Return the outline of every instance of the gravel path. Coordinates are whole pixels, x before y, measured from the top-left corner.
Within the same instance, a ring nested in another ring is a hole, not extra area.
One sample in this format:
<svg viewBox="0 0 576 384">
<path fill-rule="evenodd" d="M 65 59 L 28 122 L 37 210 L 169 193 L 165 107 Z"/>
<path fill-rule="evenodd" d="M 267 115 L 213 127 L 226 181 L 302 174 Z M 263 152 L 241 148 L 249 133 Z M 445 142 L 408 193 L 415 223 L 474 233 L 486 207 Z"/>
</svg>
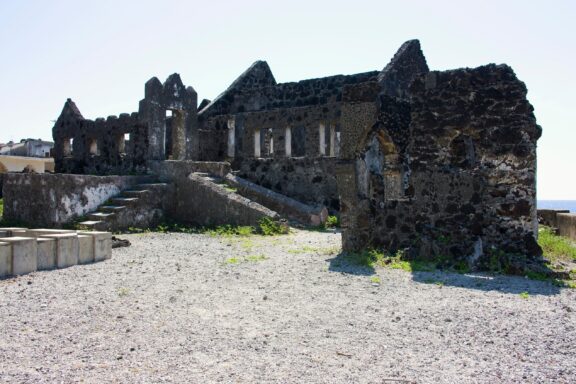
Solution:
<svg viewBox="0 0 576 384">
<path fill-rule="evenodd" d="M 133 246 L 113 250 L 113 259 L 95 264 L 33 274 L 0 282 L 0 382 L 160 383 L 165 382 L 200 383 L 538 383 L 576 383 L 576 290 L 560 289 L 549 284 L 511 277 L 488 277 L 439 273 L 413 273 L 388 269 L 372 270 L 348 266 L 337 256 L 340 234 L 298 231 L 288 236 L 272 237 L 228 238 L 186 234 L 157 234 L 127 235 Z"/>
</svg>

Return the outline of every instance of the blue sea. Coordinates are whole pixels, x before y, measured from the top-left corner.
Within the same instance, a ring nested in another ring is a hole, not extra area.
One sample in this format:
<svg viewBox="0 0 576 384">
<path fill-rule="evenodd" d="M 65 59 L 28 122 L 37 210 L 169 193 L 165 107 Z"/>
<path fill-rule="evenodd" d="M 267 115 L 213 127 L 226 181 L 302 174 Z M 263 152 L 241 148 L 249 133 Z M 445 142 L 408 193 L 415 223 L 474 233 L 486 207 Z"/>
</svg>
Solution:
<svg viewBox="0 0 576 384">
<path fill-rule="evenodd" d="M 564 210 L 568 210 L 572 213 L 576 213 L 576 200 L 537 200 L 537 209 L 547 209 Z"/>
</svg>

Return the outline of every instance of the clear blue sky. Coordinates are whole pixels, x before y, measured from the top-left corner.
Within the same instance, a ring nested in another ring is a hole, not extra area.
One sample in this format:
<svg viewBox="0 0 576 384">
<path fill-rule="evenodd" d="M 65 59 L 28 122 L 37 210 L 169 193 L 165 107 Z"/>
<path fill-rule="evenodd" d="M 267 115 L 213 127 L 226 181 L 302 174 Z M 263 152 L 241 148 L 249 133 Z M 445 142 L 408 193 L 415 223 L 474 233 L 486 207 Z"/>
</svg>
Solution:
<svg viewBox="0 0 576 384">
<path fill-rule="evenodd" d="M 193 86 L 201 98 L 213 99 L 256 59 L 267 60 L 278 82 L 285 82 L 337 74 L 349 74 L 383 68 L 404 40 L 420 38 L 430 68 L 437 70 L 477 66 L 493 62 L 510 64 L 529 88 L 528 95 L 544 133 L 539 143 L 538 193 L 540 199 L 576 199 L 576 150 L 574 146 L 576 139 L 576 0 L 520 1 L 513 0 L 453 1 L 373 1 L 253 0 L 217 1 L 153 1 L 141 0 L 57 1 L 0 0 L 0 142 L 30 137 L 50 139 L 52 126 L 67 97 L 74 99 L 85 117 L 92 118 L 136 111 L 143 95 L 145 82 L 154 75 L 164 81 L 169 74 L 179 72 L 185 84 Z"/>
</svg>

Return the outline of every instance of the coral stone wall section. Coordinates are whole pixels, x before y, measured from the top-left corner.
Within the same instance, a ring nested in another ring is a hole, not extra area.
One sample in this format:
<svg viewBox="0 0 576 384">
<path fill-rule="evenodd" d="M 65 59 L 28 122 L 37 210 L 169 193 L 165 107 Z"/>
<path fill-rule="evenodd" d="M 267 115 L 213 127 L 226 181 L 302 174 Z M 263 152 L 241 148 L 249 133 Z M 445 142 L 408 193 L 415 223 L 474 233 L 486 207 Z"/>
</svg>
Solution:
<svg viewBox="0 0 576 384">
<path fill-rule="evenodd" d="M 246 159 L 241 164 L 237 175 L 254 183 L 304 203 L 315 206 L 326 206 L 331 213 L 336 213 L 340 207 L 338 193 L 338 188 L 335 175 L 336 158 L 291 158 L 289 159 Z"/>
<path fill-rule="evenodd" d="M 6 220 L 19 222 L 35 228 L 40 227 L 60 227 L 64 224 L 93 211 L 104 202 L 132 186 L 148 180 L 147 178 L 139 176 L 101 176 L 58 174 L 23 174 L 11 173 L 5 175 L 4 190 L 4 216 Z"/>
<path fill-rule="evenodd" d="M 358 96 L 359 90 L 352 87 L 344 97 L 346 104 L 342 108 L 342 138 L 343 158 L 337 172 L 342 207 L 343 245 L 346 250 L 357 250 L 369 247 L 384 248 L 393 251 L 401 249 L 414 256 L 447 259 L 466 262 L 473 267 L 480 267 L 492 257 L 505 254 L 516 253 L 534 257 L 542 253 L 535 240 L 536 222 L 536 142 L 541 133 L 526 97 L 526 88 L 506 65 L 490 65 L 477 68 L 422 74 L 411 84 L 409 104 L 383 95 L 370 102 Z M 376 113 L 367 113 L 371 109 L 377 109 Z"/>
</svg>

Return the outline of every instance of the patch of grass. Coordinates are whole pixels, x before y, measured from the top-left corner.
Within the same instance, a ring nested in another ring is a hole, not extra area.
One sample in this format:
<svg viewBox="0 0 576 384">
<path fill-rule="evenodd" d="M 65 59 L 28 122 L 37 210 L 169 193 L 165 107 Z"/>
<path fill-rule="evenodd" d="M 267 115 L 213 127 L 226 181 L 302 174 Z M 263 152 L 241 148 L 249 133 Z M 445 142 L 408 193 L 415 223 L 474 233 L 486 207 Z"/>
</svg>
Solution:
<svg viewBox="0 0 576 384">
<path fill-rule="evenodd" d="M 252 255 L 246 256 L 246 258 L 245 259 L 250 262 L 257 262 L 262 261 L 268 259 L 265 255 L 261 254 L 257 254 L 259 255 Z"/>
<path fill-rule="evenodd" d="M 227 258 L 224 262 L 223 264 L 230 265 L 234 265 L 246 262 L 258 262 L 263 261 L 268 259 L 269 258 L 262 254 L 254 254 L 256 255 L 251 255 L 243 257 L 235 257 Z"/>
<path fill-rule="evenodd" d="M 353 264 L 373 268 L 377 267 L 377 266 L 403 270 L 409 272 L 414 272 L 419 271 L 430 272 L 436 270 L 436 265 L 435 263 L 423 260 L 406 260 L 402 251 L 398 251 L 394 254 L 372 249 L 358 253 L 353 253 L 344 255 L 344 259 Z"/>
<path fill-rule="evenodd" d="M 315 253 L 319 251 L 321 248 L 314 247 L 308 246 L 303 246 L 303 247 L 295 249 L 288 250 L 288 253 L 295 254 L 311 253 Z"/>
<path fill-rule="evenodd" d="M 552 260 L 564 260 L 569 259 L 576 262 L 576 246 L 568 239 L 562 236 L 556 235 L 550 227 L 540 226 L 538 233 L 538 243 L 543 248 L 544 256 Z"/>
<path fill-rule="evenodd" d="M 285 230 L 282 225 L 278 222 L 273 220 L 268 217 L 264 217 L 258 221 L 258 229 L 261 234 L 268 236 L 277 235 L 285 233 Z"/>
<path fill-rule="evenodd" d="M 380 277 L 376 276 L 372 276 L 370 280 L 372 283 L 379 284 L 381 283 L 381 281 Z"/>
<path fill-rule="evenodd" d="M 3 215 L 4 205 L 3 198 L 0 198 L 0 217 L 1 219 Z"/>
<path fill-rule="evenodd" d="M 334 215 L 331 215 L 327 217 L 327 219 L 325 225 L 326 228 L 339 228 L 340 226 L 340 221 L 338 217 Z"/>
<path fill-rule="evenodd" d="M 519 295 L 520 297 L 524 299 L 528 299 L 530 297 L 529 293 L 525 291 L 526 292 L 521 292 Z"/>
</svg>

